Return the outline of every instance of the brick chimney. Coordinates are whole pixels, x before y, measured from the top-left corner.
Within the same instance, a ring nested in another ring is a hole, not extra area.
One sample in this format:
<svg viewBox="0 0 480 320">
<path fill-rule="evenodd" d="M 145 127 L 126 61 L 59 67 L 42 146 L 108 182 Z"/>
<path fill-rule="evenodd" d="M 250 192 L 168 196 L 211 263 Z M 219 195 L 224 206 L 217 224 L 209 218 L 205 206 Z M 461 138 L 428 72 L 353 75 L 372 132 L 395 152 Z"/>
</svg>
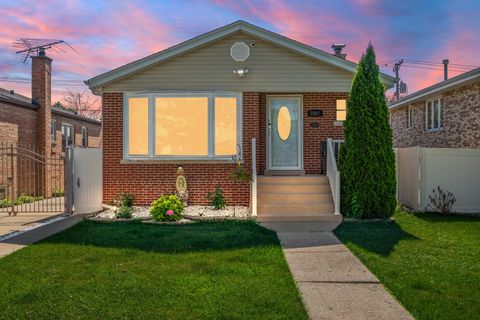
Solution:
<svg viewBox="0 0 480 320">
<path fill-rule="evenodd" d="M 45 55 L 45 50 L 41 48 L 37 56 L 32 56 L 32 99 L 39 107 L 37 111 L 37 133 L 36 142 L 39 153 L 44 154 L 46 162 L 42 166 L 41 174 L 43 177 L 41 180 L 39 193 L 45 197 L 51 196 L 51 168 L 47 158 L 51 158 L 51 137 L 50 132 L 51 128 L 51 67 L 52 59 L 51 59 Z"/>
<path fill-rule="evenodd" d="M 37 56 L 32 56 L 32 99 L 39 107 L 37 114 L 38 123 L 37 124 L 37 137 L 36 141 L 40 152 L 49 157 L 51 153 L 51 140 L 50 136 L 51 116 L 51 67 L 52 59 L 46 56 L 45 51 L 42 47 Z"/>
</svg>

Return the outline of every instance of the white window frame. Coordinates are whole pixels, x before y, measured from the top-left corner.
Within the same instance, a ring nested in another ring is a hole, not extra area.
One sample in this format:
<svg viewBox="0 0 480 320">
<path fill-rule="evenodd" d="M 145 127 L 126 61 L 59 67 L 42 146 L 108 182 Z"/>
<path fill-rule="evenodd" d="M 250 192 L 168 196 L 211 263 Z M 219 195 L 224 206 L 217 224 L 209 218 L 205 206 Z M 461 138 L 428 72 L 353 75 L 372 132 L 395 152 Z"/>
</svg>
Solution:
<svg viewBox="0 0 480 320">
<path fill-rule="evenodd" d="M 63 132 L 62 135 L 62 150 L 63 150 L 70 146 L 74 146 L 75 144 L 75 134 L 74 127 L 72 124 L 68 123 L 61 123 L 61 128 L 66 127 L 70 127 L 71 129 L 71 138 L 72 142 L 71 145 L 68 145 L 68 140 L 66 137 L 65 141 L 65 145 L 63 142 Z M 66 135 L 66 130 L 65 132 L 65 137 Z"/>
<path fill-rule="evenodd" d="M 54 143 L 56 142 L 56 123 L 57 123 L 56 119 L 51 119 L 51 134 L 50 132 L 51 138 L 51 142 Z M 52 131 L 53 129 L 53 133 Z"/>
<path fill-rule="evenodd" d="M 406 126 L 407 128 L 411 128 L 412 126 L 412 107 L 413 106 L 409 105 L 407 107 L 407 121 Z"/>
<path fill-rule="evenodd" d="M 431 132 L 443 130 L 444 126 L 444 124 L 442 120 L 443 116 L 443 101 L 441 97 L 435 97 L 437 98 L 430 99 L 425 102 L 425 130 L 429 132 Z M 433 127 L 434 121 L 434 115 L 435 113 L 433 109 L 434 105 L 434 101 L 439 101 L 439 109 L 437 123 L 438 123 L 438 127 Z M 429 111 L 428 104 L 431 103 L 432 108 L 431 112 Z M 429 128 L 429 123 L 431 123 L 431 128 Z"/>
<path fill-rule="evenodd" d="M 242 140 L 243 134 L 243 126 L 242 93 L 236 92 L 212 91 L 206 92 L 198 91 L 180 92 L 170 91 L 168 92 L 154 92 L 150 93 L 136 92 L 128 92 L 124 93 L 123 106 L 123 160 L 156 160 L 161 161 L 168 160 L 172 161 L 179 160 L 232 160 L 233 155 L 219 156 L 215 156 L 215 143 L 214 139 L 215 135 L 215 121 L 214 97 L 229 97 L 237 99 L 237 143 L 240 147 L 236 154 L 243 159 L 243 145 Z M 187 97 L 208 97 L 208 156 L 200 156 L 194 155 L 190 156 L 166 155 L 159 156 L 155 154 L 156 132 L 155 99 L 158 97 L 176 97 L 180 98 Z M 131 98 L 144 98 L 148 97 L 148 155 L 130 155 L 128 152 L 129 143 L 128 112 L 128 100 Z"/>
<path fill-rule="evenodd" d="M 338 111 L 345 111 L 345 118 L 346 116 L 347 118 L 347 113 L 348 113 L 347 109 L 348 103 L 347 99 L 336 99 L 335 112 L 335 121 L 341 123 L 345 122 L 346 120 L 346 117 L 345 119 L 345 120 L 339 120 L 337 114 Z M 338 109 L 338 101 L 341 101 L 339 100 L 345 101 L 345 109 Z"/>
</svg>

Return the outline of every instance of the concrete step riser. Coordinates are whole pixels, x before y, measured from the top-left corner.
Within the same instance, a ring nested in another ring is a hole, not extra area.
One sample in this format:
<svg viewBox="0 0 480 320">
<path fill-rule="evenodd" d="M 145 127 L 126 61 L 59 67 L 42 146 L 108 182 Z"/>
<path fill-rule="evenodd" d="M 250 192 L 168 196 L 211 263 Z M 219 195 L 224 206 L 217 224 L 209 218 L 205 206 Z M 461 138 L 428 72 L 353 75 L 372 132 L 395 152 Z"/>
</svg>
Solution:
<svg viewBox="0 0 480 320">
<path fill-rule="evenodd" d="M 308 222 L 277 222 L 273 221 L 269 222 L 261 222 L 261 225 L 269 229 L 273 230 L 277 232 L 296 232 L 294 233 L 303 232 L 327 232 L 334 230 L 341 222 L 341 217 L 339 217 L 339 220 L 334 222 L 327 222 L 323 221 L 315 222 L 310 221 Z"/>
<path fill-rule="evenodd" d="M 328 184 L 329 182 L 327 177 L 323 176 L 262 176 L 257 179 L 259 184 L 265 183 L 284 184 Z"/>
<path fill-rule="evenodd" d="M 331 194 L 330 185 L 323 185 L 317 184 L 319 185 L 300 184 L 292 185 L 270 184 L 257 184 L 257 190 L 258 194 L 267 192 L 268 193 L 286 193 L 299 194 L 304 193 L 327 194 Z"/>
<path fill-rule="evenodd" d="M 316 204 L 308 205 L 310 204 L 300 205 L 294 205 L 290 204 L 280 205 L 272 205 L 258 204 L 258 215 L 265 214 L 283 214 L 283 213 L 287 214 L 291 213 L 304 214 L 329 214 L 334 213 L 334 204 Z"/>
<path fill-rule="evenodd" d="M 259 222 L 341 222 L 341 216 L 330 214 L 332 215 L 322 215 L 310 216 L 306 215 L 288 216 L 263 215 L 257 216 L 256 220 Z"/>
<path fill-rule="evenodd" d="M 259 193 L 257 197 L 258 203 L 265 204 L 319 204 L 333 204 L 333 200 L 331 194 L 313 194 L 315 193 L 307 194 L 294 194 L 288 193 L 284 194 L 272 193 Z"/>
</svg>

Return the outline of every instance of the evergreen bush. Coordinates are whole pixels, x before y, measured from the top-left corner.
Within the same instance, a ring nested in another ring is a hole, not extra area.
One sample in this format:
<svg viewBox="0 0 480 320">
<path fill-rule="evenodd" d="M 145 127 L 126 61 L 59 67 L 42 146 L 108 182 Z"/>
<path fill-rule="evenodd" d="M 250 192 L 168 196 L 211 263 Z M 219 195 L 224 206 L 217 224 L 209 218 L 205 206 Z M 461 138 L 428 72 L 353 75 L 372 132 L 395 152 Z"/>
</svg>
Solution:
<svg viewBox="0 0 480 320">
<path fill-rule="evenodd" d="M 362 218 L 368 219 L 375 218 L 388 218 L 394 213 L 396 205 L 395 193 L 396 188 L 395 160 L 392 142 L 392 131 L 389 124 L 388 110 L 384 93 L 385 89 L 380 79 L 379 68 L 376 62 L 373 46 L 370 44 L 361 59 L 354 78 L 347 107 L 347 117 L 344 123 L 345 143 L 340 149 L 339 162 L 342 186 L 341 191 L 341 205 L 342 213 L 349 217 L 362 213 Z"/>
</svg>

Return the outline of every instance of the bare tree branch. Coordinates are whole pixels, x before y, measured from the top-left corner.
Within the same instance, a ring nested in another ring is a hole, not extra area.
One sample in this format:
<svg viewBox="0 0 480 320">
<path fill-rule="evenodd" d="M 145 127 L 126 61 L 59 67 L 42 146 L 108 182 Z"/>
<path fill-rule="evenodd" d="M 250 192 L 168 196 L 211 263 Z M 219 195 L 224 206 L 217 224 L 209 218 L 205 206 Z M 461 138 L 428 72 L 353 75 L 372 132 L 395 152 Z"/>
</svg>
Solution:
<svg viewBox="0 0 480 320">
<path fill-rule="evenodd" d="M 71 90 L 67 88 L 67 91 L 64 93 L 63 98 L 64 104 L 66 108 L 73 110 L 79 115 L 97 120 L 101 120 L 101 110 L 96 110 L 94 107 L 97 102 L 99 98 L 91 99 L 92 97 L 86 94 L 86 89 L 80 92 Z"/>
</svg>

